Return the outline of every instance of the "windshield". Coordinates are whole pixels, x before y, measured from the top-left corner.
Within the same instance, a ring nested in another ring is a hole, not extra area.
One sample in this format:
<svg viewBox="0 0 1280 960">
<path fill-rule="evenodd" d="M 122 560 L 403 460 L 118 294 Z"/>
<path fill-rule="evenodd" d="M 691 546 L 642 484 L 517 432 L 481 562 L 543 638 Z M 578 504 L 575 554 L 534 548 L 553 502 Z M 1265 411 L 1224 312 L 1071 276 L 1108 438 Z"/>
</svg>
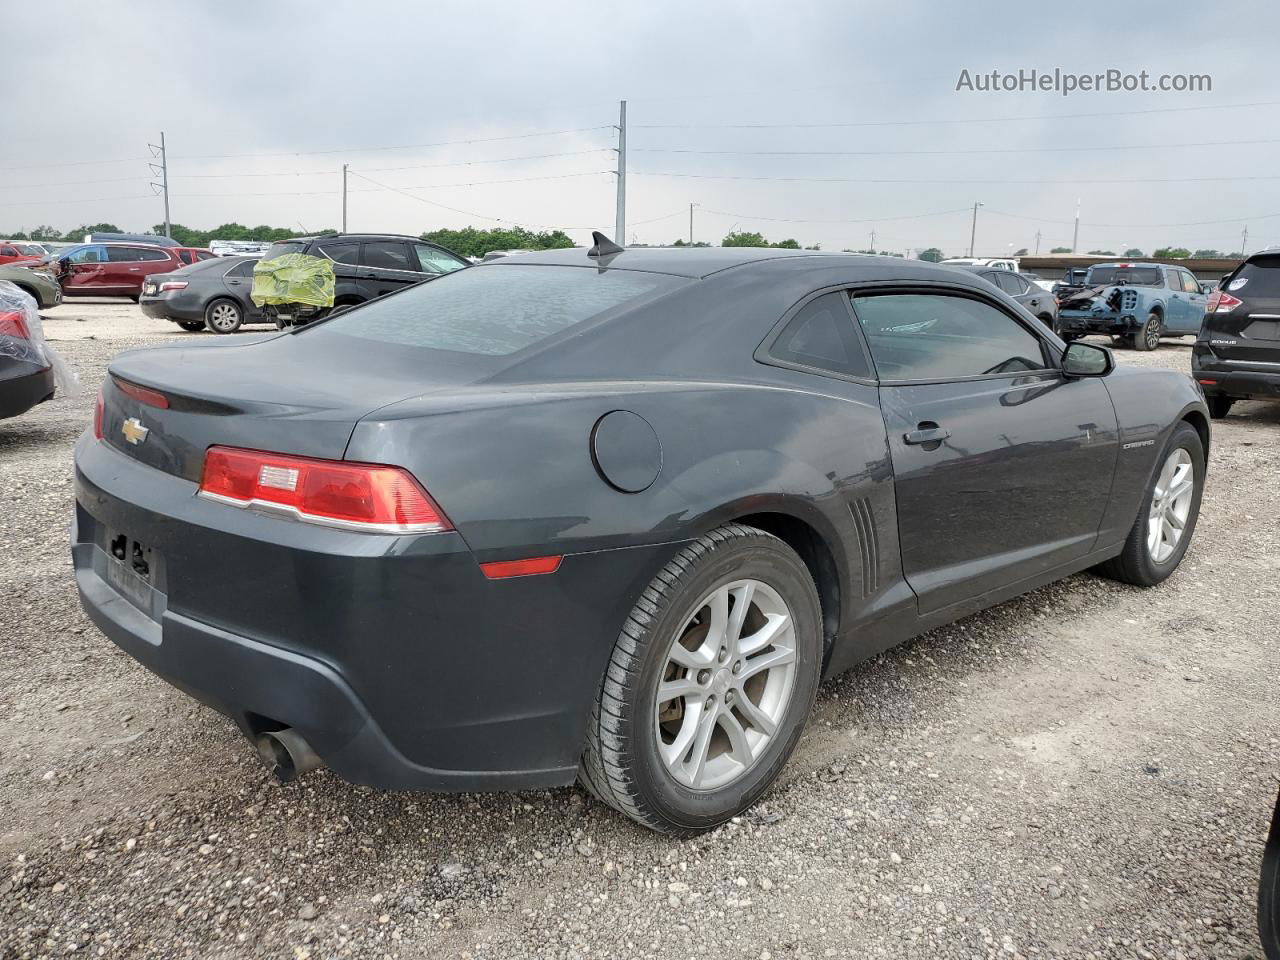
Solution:
<svg viewBox="0 0 1280 960">
<path fill-rule="evenodd" d="M 1129 267 L 1100 266 L 1089 269 L 1087 281 L 1088 285 L 1111 285 L 1123 283 L 1142 286 L 1162 286 L 1161 270 L 1156 267 Z"/>
<path fill-rule="evenodd" d="M 342 335 L 397 345 L 497 357 L 515 353 L 569 328 L 677 287 L 684 281 L 667 275 L 612 270 L 603 272 L 590 268 L 522 265 L 496 265 L 457 271 L 340 315 L 313 328 L 313 336 Z"/>
<path fill-rule="evenodd" d="M 284 242 L 273 243 L 261 259 L 266 260 L 272 260 L 287 254 L 298 253 L 302 252 L 305 247 L 305 242 L 290 241 Z"/>
</svg>

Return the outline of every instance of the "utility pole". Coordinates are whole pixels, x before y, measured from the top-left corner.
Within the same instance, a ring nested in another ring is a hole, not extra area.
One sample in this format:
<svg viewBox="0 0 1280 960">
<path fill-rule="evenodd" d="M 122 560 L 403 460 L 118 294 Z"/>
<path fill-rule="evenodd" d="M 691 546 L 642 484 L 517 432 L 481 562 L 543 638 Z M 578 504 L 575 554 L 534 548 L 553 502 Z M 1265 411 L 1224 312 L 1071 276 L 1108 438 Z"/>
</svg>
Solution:
<svg viewBox="0 0 1280 960">
<path fill-rule="evenodd" d="M 348 163 L 342 164 L 342 205 L 341 232 L 345 234 L 347 231 L 348 223 L 347 212 L 348 208 L 347 197 L 348 193 L 347 189 L 348 185 Z"/>
<path fill-rule="evenodd" d="M 618 133 L 618 166 L 616 172 L 617 178 L 617 192 L 615 230 L 615 242 L 621 246 L 625 246 L 625 201 L 626 179 L 626 100 L 621 100 L 620 105 L 620 119 L 617 127 Z"/>
<path fill-rule="evenodd" d="M 689 245 L 692 246 L 694 242 L 694 208 L 699 204 L 691 202 L 689 206 Z"/>
<path fill-rule="evenodd" d="M 971 239 L 968 256 L 972 258 L 974 254 L 976 235 L 976 221 L 978 208 L 984 205 L 979 202 L 975 202 L 973 208 L 971 232 Z"/>
<path fill-rule="evenodd" d="M 1247 249 L 1248 229 L 1247 224 L 1242 231 L 1241 252 L 1241 257 L 1243 258 L 1247 256 Z"/>
<path fill-rule="evenodd" d="M 1073 238 L 1071 250 L 1073 254 L 1077 252 L 1080 217 L 1080 200 L 1078 197 L 1074 222 Z"/>
<path fill-rule="evenodd" d="M 876 232 L 874 228 L 870 232 L 870 253 L 874 254 L 876 251 Z"/>
<path fill-rule="evenodd" d="M 158 185 L 163 195 L 164 207 L 164 224 L 165 236 L 168 237 L 171 231 L 167 169 L 167 156 L 164 131 L 160 135 L 160 145 L 148 144 L 154 156 L 159 158 L 160 162 L 157 170 L 157 164 L 150 164 L 154 175 L 158 173 L 162 177 L 161 185 L 151 184 L 154 191 Z"/>
<path fill-rule="evenodd" d="M 1037 230 L 1035 237 L 1035 253 L 1038 257 L 1040 243 L 1042 238 L 1041 231 Z"/>
</svg>

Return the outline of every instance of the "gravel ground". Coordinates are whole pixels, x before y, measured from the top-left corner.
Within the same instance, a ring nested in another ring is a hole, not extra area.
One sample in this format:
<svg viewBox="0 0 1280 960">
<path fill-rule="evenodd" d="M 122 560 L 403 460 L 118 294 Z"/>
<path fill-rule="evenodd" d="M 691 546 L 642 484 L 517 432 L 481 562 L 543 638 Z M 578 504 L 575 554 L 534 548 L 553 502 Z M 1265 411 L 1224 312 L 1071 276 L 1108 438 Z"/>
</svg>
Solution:
<svg viewBox="0 0 1280 960">
<path fill-rule="evenodd" d="M 1151 592 L 1079 575 L 917 639 L 823 686 L 812 722 L 780 785 L 741 821 L 682 843 L 644 832 L 572 789 L 533 794 L 455 797 L 378 793 L 318 772 L 287 788 L 271 782 L 231 723 L 158 681 L 105 640 L 79 610 L 67 555 L 72 442 L 88 423 L 107 360 L 121 349 L 194 337 L 120 302 L 65 305 L 47 313 L 46 334 L 82 375 L 83 390 L 0 426 L 0 782 L 0 959 L 77 954 L 116 957 L 587 957 L 1258 958 L 1253 908 L 1259 859 L 1276 788 L 1277 527 L 1280 405 L 1240 404 L 1216 432 L 1197 539 L 1177 576 Z M 1120 361 L 1188 369 L 1189 343 L 1167 343 L 1153 354 L 1119 353 Z"/>
</svg>

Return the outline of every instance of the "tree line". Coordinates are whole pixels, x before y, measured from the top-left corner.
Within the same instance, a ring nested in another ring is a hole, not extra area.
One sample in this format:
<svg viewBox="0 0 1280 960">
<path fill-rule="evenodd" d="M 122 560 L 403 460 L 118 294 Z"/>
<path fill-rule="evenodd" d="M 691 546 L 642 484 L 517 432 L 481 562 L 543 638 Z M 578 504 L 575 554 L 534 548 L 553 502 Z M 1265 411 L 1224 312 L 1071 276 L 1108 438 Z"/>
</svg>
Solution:
<svg viewBox="0 0 1280 960">
<path fill-rule="evenodd" d="M 574 247 L 574 242 L 563 230 L 535 231 L 516 226 L 481 229 L 468 226 L 460 229 L 443 228 L 422 233 L 420 239 L 438 244 L 462 256 L 479 258 L 494 250 L 542 250 Z M 231 221 L 209 230 L 198 230 L 174 223 L 170 227 L 169 236 L 183 246 L 206 247 L 212 239 L 274 242 L 301 235 L 300 231 L 267 225 L 247 226 Z M 28 231 L 1 233 L 7 239 L 77 243 L 91 233 L 127 233 L 113 223 L 84 224 L 65 233 L 45 224 Z M 801 244 L 794 237 L 772 242 L 757 232 L 731 231 L 720 242 L 721 247 L 764 247 L 786 249 L 802 249 Z M 1184 247 L 1166 246 L 1154 250 L 1151 257 L 1164 259 L 1237 257 L 1242 255 L 1208 248 L 1192 250 Z M 1105 249 L 1088 250 L 1090 256 L 1142 258 L 1147 255 L 1135 246 L 1120 253 Z M 936 262 L 944 258 L 942 249 L 931 247 L 918 252 L 917 259 Z M 881 250 L 846 248 L 843 252 L 879 254 L 906 258 L 910 253 Z M 670 245 L 677 247 L 707 247 L 712 244 L 702 241 L 691 243 L 679 238 Z M 1071 254 L 1071 247 L 1054 247 L 1049 254 Z M 150 233 L 164 235 L 163 223 L 151 227 Z M 313 234 L 337 233 L 334 228 L 323 228 Z M 1013 256 L 1029 256 L 1028 248 L 1021 248 Z M 818 250 L 821 246 L 816 244 L 803 249 Z"/>
</svg>

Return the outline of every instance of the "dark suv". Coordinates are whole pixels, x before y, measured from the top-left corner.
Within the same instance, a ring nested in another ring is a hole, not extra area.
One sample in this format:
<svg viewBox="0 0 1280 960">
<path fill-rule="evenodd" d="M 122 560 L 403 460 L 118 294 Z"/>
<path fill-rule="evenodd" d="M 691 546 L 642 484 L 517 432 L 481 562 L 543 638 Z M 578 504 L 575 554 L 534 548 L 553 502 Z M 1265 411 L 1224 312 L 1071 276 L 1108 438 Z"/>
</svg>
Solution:
<svg viewBox="0 0 1280 960">
<path fill-rule="evenodd" d="M 1280 399 L 1280 250 L 1268 250 L 1251 256 L 1225 278 L 1208 299 L 1204 320 L 1192 353 L 1192 373 L 1205 393 L 1211 415 L 1215 418 L 1225 417 L 1236 399 Z"/>
<path fill-rule="evenodd" d="M 330 234 L 321 236 L 297 238 L 273 243 L 262 259 L 267 261 L 286 254 L 298 253 L 327 258 L 334 262 L 335 284 L 335 307 L 359 304 L 417 283 L 470 265 L 468 261 L 444 248 L 413 237 L 384 234 Z"/>
</svg>

